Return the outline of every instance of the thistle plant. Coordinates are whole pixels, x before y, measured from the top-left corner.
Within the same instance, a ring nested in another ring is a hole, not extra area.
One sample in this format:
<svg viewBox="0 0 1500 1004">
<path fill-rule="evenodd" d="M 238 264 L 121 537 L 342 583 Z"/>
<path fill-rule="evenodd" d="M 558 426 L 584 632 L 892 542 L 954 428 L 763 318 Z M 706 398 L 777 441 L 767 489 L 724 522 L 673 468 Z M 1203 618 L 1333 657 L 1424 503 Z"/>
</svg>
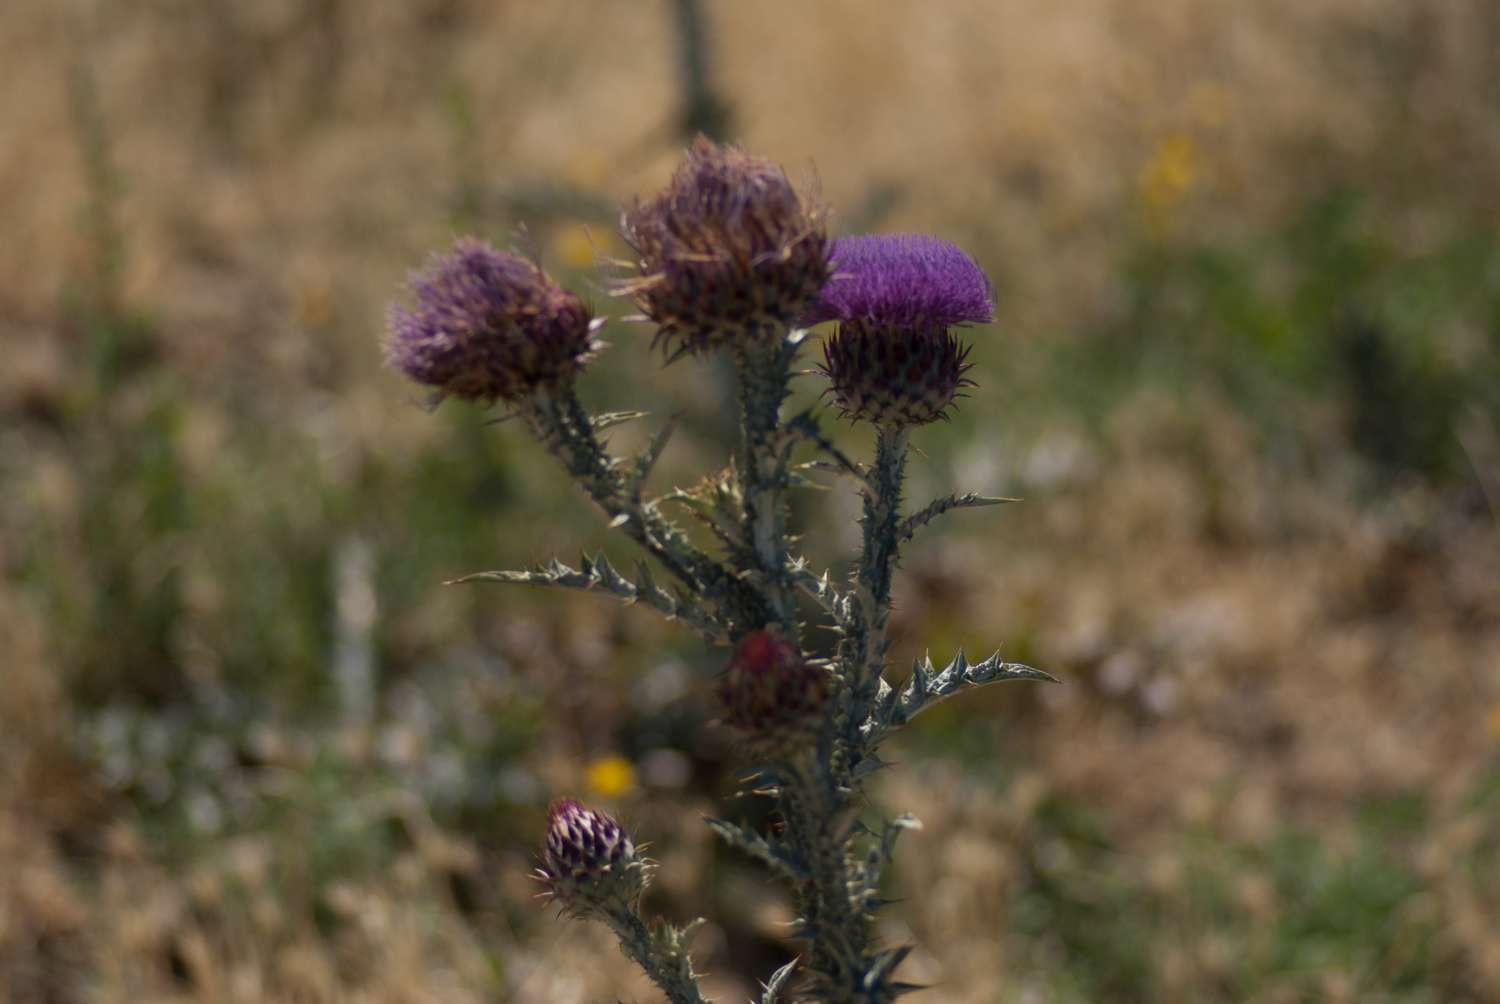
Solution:
<svg viewBox="0 0 1500 1004">
<path fill-rule="evenodd" d="M 904 544 L 946 511 L 1006 501 L 972 494 L 941 497 L 909 512 L 902 502 L 911 431 L 948 416 L 970 383 L 961 326 L 993 320 L 993 291 L 983 271 L 957 247 L 931 236 L 879 235 L 829 240 L 824 214 L 799 195 L 779 168 L 762 158 L 699 139 L 664 192 L 625 211 L 622 230 L 635 254 L 619 290 L 638 305 L 668 360 L 725 352 L 738 376 L 739 442 L 730 463 L 693 488 L 651 496 L 647 483 L 673 429 L 669 421 L 631 458 L 610 453 L 603 430 L 641 413 L 595 414 L 580 401 L 574 379 L 598 355 L 597 322 L 585 304 L 524 258 L 467 238 L 412 278 L 412 305 L 392 308 L 385 352 L 391 365 L 435 393 L 503 407 L 518 418 L 641 554 L 628 575 L 601 553 L 572 565 L 555 560 L 531 569 L 482 572 L 456 581 L 514 583 L 604 592 L 677 621 L 730 653 L 717 688 L 722 718 L 747 761 L 746 791 L 774 798 L 779 824 L 769 833 L 717 818 L 707 824 L 728 843 L 762 863 L 790 890 L 801 957 L 768 978 L 761 1004 L 797 999 L 882 1004 L 914 989 L 895 972 L 910 946 L 879 944 L 872 925 L 897 836 L 917 823 L 908 816 L 874 822 L 862 787 L 881 762 L 879 744 L 928 706 L 972 685 L 1049 676 L 996 655 L 971 664 L 961 652 L 940 670 L 924 658 L 900 687 L 886 681 L 892 579 Z M 538 876 L 568 916 L 603 921 L 673 1004 L 704 1001 L 688 949 L 690 929 L 645 921 L 640 904 L 652 866 L 617 820 L 569 799 L 552 805 Z M 863 497 L 862 543 L 847 580 L 813 570 L 789 531 L 787 497 L 811 472 L 843 478 Z M 823 432 L 814 409 L 787 415 L 783 406 L 814 323 L 835 322 L 818 368 L 842 417 L 874 431 L 873 463 L 852 459 Z M 831 629 L 837 644 L 825 652 L 809 652 L 805 630 L 812 623 Z M 705 548 L 672 515 L 698 520 L 715 543 Z"/>
</svg>

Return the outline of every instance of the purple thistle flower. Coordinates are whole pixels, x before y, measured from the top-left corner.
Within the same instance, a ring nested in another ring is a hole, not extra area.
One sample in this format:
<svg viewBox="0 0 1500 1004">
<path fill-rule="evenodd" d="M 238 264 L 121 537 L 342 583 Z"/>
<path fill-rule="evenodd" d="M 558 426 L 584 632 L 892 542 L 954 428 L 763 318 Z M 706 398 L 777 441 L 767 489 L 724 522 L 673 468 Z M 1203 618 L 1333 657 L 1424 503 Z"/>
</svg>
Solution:
<svg viewBox="0 0 1500 1004">
<path fill-rule="evenodd" d="M 416 304 L 410 309 L 395 304 L 389 309 L 386 362 L 416 382 L 436 388 L 440 397 L 450 395 L 473 400 L 518 402 L 536 390 L 571 380 L 590 356 L 597 325 L 589 308 L 578 296 L 554 283 L 534 262 L 472 238 L 458 239 L 450 253 L 434 257 L 426 269 L 409 279 Z"/>
<path fill-rule="evenodd" d="M 788 327 L 812 306 L 829 276 L 828 242 L 821 215 L 806 208 L 782 170 L 772 162 L 698 137 L 664 191 L 647 203 L 637 203 L 621 221 L 625 239 L 636 252 L 639 277 L 621 287 L 659 328 L 657 337 L 673 358 L 682 352 L 703 352 L 747 338 L 763 338 Z"/>
<path fill-rule="evenodd" d="M 818 302 L 802 319 L 806 326 L 826 321 L 867 321 L 898 327 L 946 327 L 994 320 L 993 288 L 983 270 L 959 248 L 938 238 L 920 234 L 856 235 L 835 241 L 832 252 L 834 277 L 823 289 Z"/>
<path fill-rule="evenodd" d="M 835 274 L 823 291 L 818 303 L 801 319 L 804 324 L 838 320 L 839 330 L 825 342 L 823 372 L 832 382 L 832 392 L 846 416 L 891 428 L 924 424 L 942 418 L 969 381 L 965 377 L 968 350 L 949 329 L 956 325 L 992 321 L 994 310 L 993 290 L 984 272 L 960 249 L 939 239 L 921 234 L 855 236 L 837 241 L 832 252 Z"/>
<path fill-rule="evenodd" d="M 537 875 L 566 909 L 576 912 L 632 906 L 645 887 L 646 863 L 638 854 L 630 835 L 619 822 L 606 813 L 589 808 L 572 799 L 558 799 L 549 806 L 547 832 Z"/>
</svg>

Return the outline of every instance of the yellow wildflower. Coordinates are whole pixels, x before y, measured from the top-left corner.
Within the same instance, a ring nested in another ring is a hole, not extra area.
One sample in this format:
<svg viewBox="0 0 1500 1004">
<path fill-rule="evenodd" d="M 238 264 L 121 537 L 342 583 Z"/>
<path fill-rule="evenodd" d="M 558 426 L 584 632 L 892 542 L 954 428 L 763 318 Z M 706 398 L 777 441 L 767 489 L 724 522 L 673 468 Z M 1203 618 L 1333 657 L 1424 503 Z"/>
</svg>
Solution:
<svg viewBox="0 0 1500 1004">
<path fill-rule="evenodd" d="M 587 785 L 592 792 L 603 798 L 617 798 L 632 792 L 636 785 L 636 771 L 630 761 L 620 755 L 608 755 L 594 760 L 587 768 Z"/>
<path fill-rule="evenodd" d="M 1150 208 L 1160 211 L 1168 210 L 1177 203 L 1194 187 L 1199 173 L 1199 153 L 1197 144 L 1191 135 L 1177 134 L 1168 137 L 1159 144 L 1139 176 L 1138 184 L 1142 198 Z"/>
</svg>

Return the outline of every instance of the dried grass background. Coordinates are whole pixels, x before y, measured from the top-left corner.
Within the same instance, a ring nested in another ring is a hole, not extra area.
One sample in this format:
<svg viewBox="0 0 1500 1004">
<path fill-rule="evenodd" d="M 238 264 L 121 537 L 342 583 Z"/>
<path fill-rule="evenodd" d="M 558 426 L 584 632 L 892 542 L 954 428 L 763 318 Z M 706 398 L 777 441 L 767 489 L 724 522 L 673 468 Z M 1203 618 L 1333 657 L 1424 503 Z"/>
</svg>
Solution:
<svg viewBox="0 0 1500 1004">
<path fill-rule="evenodd" d="M 641 614 L 593 602 L 439 590 L 443 576 L 572 549 L 589 516 L 549 468 L 519 445 L 459 453 L 449 444 L 479 419 L 427 416 L 378 359 L 382 313 L 405 271 L 464 226 L 502 237 L 519 222 L 548 266 L 602 290 L 594 258 L 620 252 L 609 208 L 661 184 L 678 155 L 675 41 L 668 3 L 20 1 L 0 7 L 0 352 L 0 961 L 0 1001 L 580 1001 L 653 996 L 600 931 L 542 917 L 524 873 L 548 794 L 587 788 L 639 704 L 637 668 L 701 713 L 707 676 L 681 681 L 681 661 L 714 662 Z M 1015 487 L 1029 498 L 914 547 L 898 595 L 900 658 L 998 645 L 1069 680 L 1066 687 L 972 695 L 901 740 L 875 798 L 925 820 L 905 844 L 885 933 L 919 944 L 908 971 L 934 1001 L 973 1002 L 1160 1000 L 1495 1001 L 1500 993 L 1500 806 L 1493 797 L 1500 726 L 1500 549 L 1493 520 L 1457 516 L 1451 492 L 1403 482 L 1374 502 L 1338 488 L 1345 459 L 1310 448 L 1314 478 L 1292 477 L 1265 452 L 1253 423 L 1209 388 L 1133 394 L 1091 430 L 1062 406 L 1035 417 L 983 397 L 951 438 L 933 439 L 931 486 Z M 942 0 L 921 4 L 709 3 L 717 85 L 733 104 L 736 137 L 817 187 L 843 225 L 934 231 L 976 252 L 998 281 L 1001 322 L 979 334 L 980 381 L 1007 388 L 1043 372 L 1050 339 L 1081 340 L 1129 309 L 1121 256 L 1142 242 L 1258 235 L 1325 188 L 1358 188 L 1401 249 L 1432 247 L 1454 219 L 1492 230 L 1500 216 L 1500 8 L 1483 0 L 1155 0 Z M 255 763 L 255 799 L 286 805 L 275 824 L 188 839 L 150 823 L 148 779 L 121 786 L 91 750 L 117 695 L 169 707 L 182 690 L 257 679 L 273 695 L 213 774 Z M 786 908 L 751 869 L 715 851 L 697 817 L 716 808 L 714 782 L 658 781 L 638 762 L 626 783 L 593 782 L 658 848 L 660 909 L 715 918 L 698 944 L 720 1000 L 744 1000 L 781 945 Z M 421 786 L 365 783 L 367 767 L 427 777 L 442 735 L 422 729 L 468 699 L 517 719 L 507 812 L 499 822 L 434 809 Z M 432 460 L 483 456 L 517 470 L 458 554 L 390 572 L 414 542 L 373 529 L 405 518 L 381 490 L 430 482 Z M 311 692 L 348 625 L 375 631 L 394 706 L 427 708 L 412 726 L 398 710 L 358 725 L 309 724 L 288 695 Z M 118 593 L 60 617 L 95 585 L 101 539 L 115 542 L 131 596 L 172 575 L 181 605 L 155 663 L 88 624 Z M 167 532 L 135 535 L 155 503 L 133 494 L 139 431 L 167 406 L 173 469 L 204 514 Z M 147 375 L 106 393 L 82 376 L 91 345 L 77 302 L 109 316 L 143 314 L 152 332 Z M 624 362 L 590 376 L 604 397 L 648 389 L 704 413 L 716 407 L 712 387 Z M 247 614 L 248 578 L 275 550 L 329 552 L 307 600 L 294 565 Z M 280 607 L 308 620 L 309 669 L 246 665 L 259 653 L 302 652 L 294 624 L 277 640 Z M 355 596 L 332 586 L 369 545 L 381 572 Z M 1319 896 L 1367 914 L 1288 931 Z M 1493 426 L 1474 420 L 1475 478 L 1500 465 Z M 707 429 L 672 462 L 683 472 L 714 452 Z M 430 697 L 420 681 L 458 676 L 457 698 Z M 1416 823 L 1367 822 L 1417 799 Z M 1382 899 L 1388 864 L 1415 885 Z M 1287 961 L 1296 944 L 1334 945 L 1327 955 Z M 623 328 L 602 367 L 636 347 Z M 1138 942 L 1112 917 L 1140 913 Z"/>
</svg>

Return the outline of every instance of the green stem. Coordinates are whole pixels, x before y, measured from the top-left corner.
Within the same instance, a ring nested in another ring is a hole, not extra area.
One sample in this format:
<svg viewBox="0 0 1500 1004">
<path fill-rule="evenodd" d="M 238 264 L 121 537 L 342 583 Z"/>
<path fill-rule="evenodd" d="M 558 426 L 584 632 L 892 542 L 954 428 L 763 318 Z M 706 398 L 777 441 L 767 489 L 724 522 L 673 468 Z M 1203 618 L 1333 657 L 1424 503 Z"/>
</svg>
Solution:
<svg viewBox="0 0 1500 1004">
<path fill-rule="evenodd" d="M 909 427 L 888 428 L 881 426 L 877 432 L 875 464 L 871 472 L 871 489 L 864 494 L 863 548 L 859 576 L 860 582 L 870 593 L 875 606 L 875 622 L 882 625 L 888 611 L 893 568 L 899 545 L 900 514 L 905 465 L 909 442 Z"/>
<path fill-rule="evenodd" d="M 622 478 L 614 462 L 598 439 L 588 415 L 571 386 L 536 393 L 529 399 L 526 414 L 538 439 L 561 460 L 571 475 L 611 520 L 620 520 L 624 531 L 661 562 L 676 577 L 691 588 L 702 588 L 703 582 L 685 541 L 661 520 L 654 520 L 628 502 Z"/>
<path fill-rule="evenodd" d="M 857 579 L 867 600 L 862 636 L 843 653 L 850 686 L 846 738 L 854 750 L 859 751 L 858 726 L 866 719 L 878 693 L 888 645 L 886 635 L 889 614 L 892 577 L 900 545 L 901 504 L 905 465 L 909 444 L 908 427 L 878 428 L 875 460 L 864 496 L 862 527 L 864 537 Z"/>
<path fill-rule="evenodd" d="M 785 821 L 787 838 L 808 877 L 797 884 L 800 936 L 809 946 L 808 967 L 828 994 L 828 1001 L 854 1000 L 848 994 L 857 986 L 869 938 L 866 920 L 856 911 L 850 896 L 849 864 L 842 841 L 837 831 L 843 801 L 832 786 L 828 771 L 808 754 L 810 761 L 790 766 L 781 791 L 781 808 Z"/>
<path fill-rule="evenodd" d="M 768 343 L 742 346 L 735 353 L 741 408 L 740 449 L 737 464 L 745 515 L 745 528 L 773 621 L 788 638 L 797 638 L 795 593 L 787 571 L 787 538 L 785 494 L 788 476 L 781 446 L 780 408 L 788 392 L 790 364 L 795 355 L 796 346 L 782 338 Z"/>
<path fill-rule="evenodd" d="M 652 933 L 638 915 L 629 909 L 622 908 L 606 914 L 607 921 L 616 934 L 626 955 L 638 964 L 652 981 L 666 994 L 671 1004 L 710 1004 L 701 994 L 690 957 L 680 942 L 682 932 L 669 932 L 671 936 L 661 939 L 653 938 Z"/>
<path fill-rule="evenodd" d="M 605 514 L 691 591 L 708 599 L 724 600 L 732 621 L 760 623 L 766 615 L 764 601 L 700 550 L 676 527 L 652 508 L 631 500 L 618 466 L 599 440 L 589 416 L 571 384 L 533 393 L 522 410 L 538 439 L 561 460 L 568 471 Z"/>
</svg>

